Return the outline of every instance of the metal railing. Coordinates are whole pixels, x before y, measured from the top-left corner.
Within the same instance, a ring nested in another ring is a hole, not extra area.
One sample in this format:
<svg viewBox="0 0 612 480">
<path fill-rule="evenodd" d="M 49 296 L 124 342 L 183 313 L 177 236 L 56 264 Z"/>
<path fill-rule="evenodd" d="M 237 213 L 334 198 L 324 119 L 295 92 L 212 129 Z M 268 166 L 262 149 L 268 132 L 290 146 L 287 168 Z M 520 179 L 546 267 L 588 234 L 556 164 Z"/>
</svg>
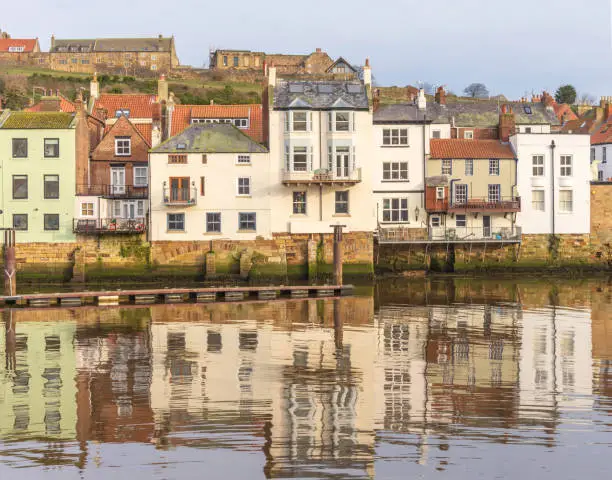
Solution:
<svg viewBox="0 0 612 480">
<path fill-rule="evenodd" d="M 107 198 L 119 198 L 142 199 L 148 198 L 148 186 L 118 185 L 77 185 L 77 194 L 80 195 L 99 196 Z"/>
<path fill-rule="evenodd" d="M 146 219 L 143 217 L 131 219 L 115 218 L 87 219 L 73 219 L 73 232 L 80 234 L 91 235 L 107 233 L 130 234 L 136 234 L 146 232 Z"/>
<path fill-rule="evenodd" d="M 521 204 L 520 197 L 503 197 L 496 199 L 492 199 L 485 197 L 471 197 L 462 201 L 457 200 L 450 202 L 447 200 L 432 200 L 430 199 L 426 201 L 426 209 L 430 211 L 470 211 L 474 212 L 479 211 L 492 211 L 515 212 L 519 212 L 521 208 Z"/>
<path fill-rule="evenodd" d="M 426 230 L 420 229 L 414 229 L 403 227 L 379 227 L 377 234 L 378 240 L 382 243 L 416 243 L 439 242 L 516 242 L 522 241 L 522 231 L 520 226 L 495 228 L 479 226 L 480 227 L 430 227 Z"/>
<path fill-rule="evenodd" d="M 181 188 L 163 187 L 163 203 L 168 206 L 192 206 L 197 204 L 197 188 L 193 187 Z"/>
<path fill-rule="evenodd" d="M 307 171 L 292 171 L 284 170 L 282 173 L 282 180 L 285 182 L 310 182 L 315 183 L 319 182 L 330 183 L 336 182 L 340 183 L 345 182 L 361 182 L 361 168 L 351 169 L 341 169 L 337 168 L 332 170 L 322 169 Z"/>
</svg>

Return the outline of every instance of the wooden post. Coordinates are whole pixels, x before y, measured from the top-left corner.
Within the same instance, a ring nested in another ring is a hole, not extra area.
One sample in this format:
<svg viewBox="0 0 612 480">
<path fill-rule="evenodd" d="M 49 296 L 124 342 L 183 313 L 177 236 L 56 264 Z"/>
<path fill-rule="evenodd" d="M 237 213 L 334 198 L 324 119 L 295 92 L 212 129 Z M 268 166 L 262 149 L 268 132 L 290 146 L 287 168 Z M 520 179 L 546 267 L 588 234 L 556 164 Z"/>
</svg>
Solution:
<svg viewBox="0 0 612 480">
<path fill-rule="evenodd" d="M 5 296 L 16 296 L 17 289 L 16 286 L 16 265 L 15 242 L 15 229 L 8 229 L 4 231 L 4 292 Z"/>
<path fill-rule="evenodd" d="M 16 337 L 15 326 L 13 318 L 13 310 L 9 308 L 3 310 L 3 314 L 5 326 L 5 338 L 6 346 L 5 350 L 6 362 L 6 367 L 7 371 L 14 372 L 16 364 Z"/>
<path fill-rule="evenodd" d="M 341 306 L 341 300 L 336 299 L 333 306 L 334 328 L 334 340 L 335 346 L 337 350 L 341 350 L 343 347 L 343 310 Z"/>
<path fill-rule="evenodd" d="M 334 229 L 333 259 L 334 263 L 334 284 L 339 286 L 343 285 L 343 249 L 342 228 L 346 227 L 346 225 L 331 225 Z"/>
</svg>

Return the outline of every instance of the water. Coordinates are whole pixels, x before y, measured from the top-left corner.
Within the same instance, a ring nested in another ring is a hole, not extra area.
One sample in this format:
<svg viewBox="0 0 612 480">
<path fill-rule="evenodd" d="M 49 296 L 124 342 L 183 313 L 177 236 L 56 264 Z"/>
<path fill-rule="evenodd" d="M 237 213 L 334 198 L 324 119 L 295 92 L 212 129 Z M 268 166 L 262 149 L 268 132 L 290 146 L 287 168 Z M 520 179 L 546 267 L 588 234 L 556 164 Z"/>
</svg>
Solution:
<svg viewBox="0 0 612 480">
<path fill-rule="evenodd" d="M 607 460 L 612 442 L 612 280 L 426 280 L 383 282 L 354 298 L 205 305 L 158 305 L 150 307 L 4 310 L 0 342 L 0 478 L 38 479 L 311 478 L 440 478 L 447 479 L 535 478 L 542 479 L 609 478 Z"/>
</svg>

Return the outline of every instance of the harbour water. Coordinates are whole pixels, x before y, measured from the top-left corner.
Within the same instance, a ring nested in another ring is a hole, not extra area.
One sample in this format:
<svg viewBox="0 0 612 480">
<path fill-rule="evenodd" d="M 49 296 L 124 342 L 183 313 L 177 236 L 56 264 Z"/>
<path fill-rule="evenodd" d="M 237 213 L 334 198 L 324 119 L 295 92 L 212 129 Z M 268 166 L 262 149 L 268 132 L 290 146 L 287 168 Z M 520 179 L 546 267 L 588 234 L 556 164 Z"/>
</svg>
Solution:
<svg viewBox="0 0 612 480">
<path fill-rule="evenodd" d="M 13 309 L 3 309 L 0 333 L 0 479 L 91 479 L 396 478 L 533 478 L 544 479 L 609 478 L 607 455 L 612 449 L 612 280 L 606 278 L 586 279 L 425 279 L 385 281 L 361 290 L 356 297 L 194 305 Z"/>
</svg>

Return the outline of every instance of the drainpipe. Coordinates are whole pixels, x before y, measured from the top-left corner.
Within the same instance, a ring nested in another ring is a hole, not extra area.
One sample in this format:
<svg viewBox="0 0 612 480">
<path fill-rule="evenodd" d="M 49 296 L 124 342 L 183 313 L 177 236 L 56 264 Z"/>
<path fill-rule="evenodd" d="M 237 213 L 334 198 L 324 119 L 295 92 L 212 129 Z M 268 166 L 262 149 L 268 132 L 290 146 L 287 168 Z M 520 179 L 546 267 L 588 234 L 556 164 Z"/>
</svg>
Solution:
<svg viewBox="0 0 612 480">
<path fill-rule="evenodd" d="M 323 111 L 319 111 L 319 124 L 320 146 L 319 144 L 320 152 L 320 159 L 319 168 L 323 170 L 324 163 L 323 159 L 324 159 L 324 147 L 323 122 Z M 319 188 L 319 220 L 323 222 L 323 187 L 320 183 Z M 333 172 L 329 172 L 330 174 Z"/>
<path fill-rule="evenodd" d="M 551 208 L 552 216 L 552 235 L 555 235 L 556 230 L 555 227 L 555 214 L 556 216 L 555 207 L 555 171 L 554 164 L 555 166 L 554 156 L 556 145 L 554 140 L 552 140 L 550 145 L 551 151 L 551 185 L 552 189 L 551 193 L 552 197 L 552 210 Z"/>
<path fill-rule="evenodd" d="M 423 118 L 423 184 L 422 203 L 422 207 L 424 210 L 426 199 L 425 200 L 426 192 L 425 179 L 426 177 L 426 162 L 427 158 L 426 149 L 426 143 L 427 139 L 426 130 L 427 125 L 426 122 L 426 113 L 424 113 Z"/>
<path fill-rule="evenodd" d="M 454 203 L 454 195 L 453 186 L 454 182 L 460 181 L 462 179 L 452 179 L 451 181 L 450 179 L 449 190 L 449 206 L 451 206 L 452 207 Z"/>
</svg>

